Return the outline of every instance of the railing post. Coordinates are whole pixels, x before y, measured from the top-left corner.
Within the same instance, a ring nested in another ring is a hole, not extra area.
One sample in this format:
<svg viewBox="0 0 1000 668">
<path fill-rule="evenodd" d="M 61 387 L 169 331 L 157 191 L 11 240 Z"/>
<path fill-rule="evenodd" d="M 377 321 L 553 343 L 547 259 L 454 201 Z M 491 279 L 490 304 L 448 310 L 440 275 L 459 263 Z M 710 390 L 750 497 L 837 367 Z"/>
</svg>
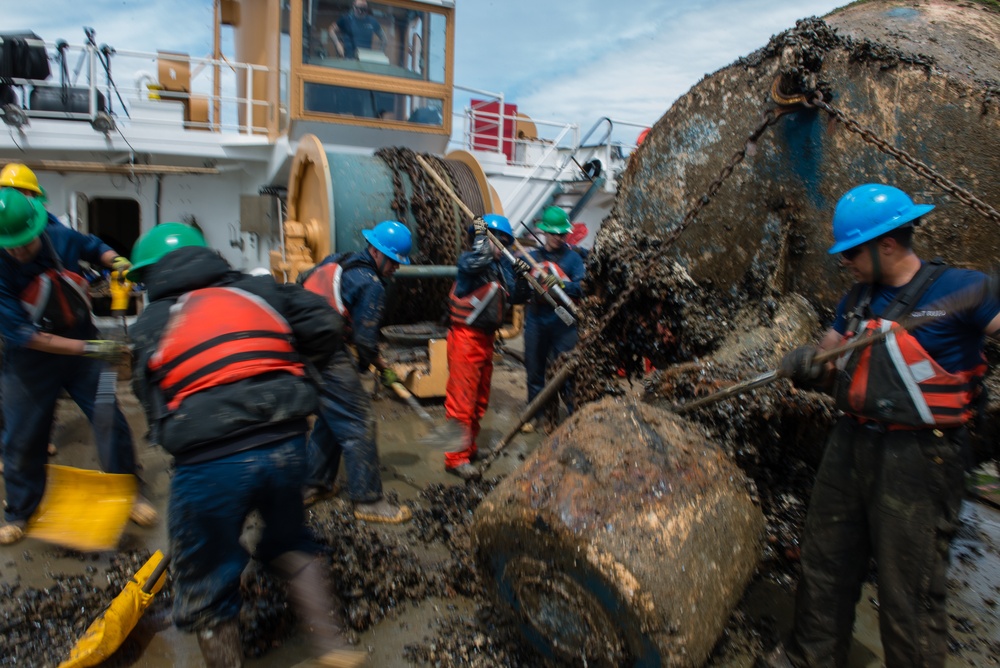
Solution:
<svg viewBox="0 0 1000 668">
<path fill-rule="evenodd" d="M 88 53 L 89 67 L 89 107 L 90 119 L 95 120 L 97 113 L 97 67 L 96 48 L 89 44 L 86 45 Z"/>
<path fill-rule="evenodd" d="M 253 104 L 253 65 L 246 65 L 247 73 L 246 91 L 247 123 L 246 122 L 248 136 L 253 134 L 254 121 L 253 116 L 254 109 Z"/>
</svg>

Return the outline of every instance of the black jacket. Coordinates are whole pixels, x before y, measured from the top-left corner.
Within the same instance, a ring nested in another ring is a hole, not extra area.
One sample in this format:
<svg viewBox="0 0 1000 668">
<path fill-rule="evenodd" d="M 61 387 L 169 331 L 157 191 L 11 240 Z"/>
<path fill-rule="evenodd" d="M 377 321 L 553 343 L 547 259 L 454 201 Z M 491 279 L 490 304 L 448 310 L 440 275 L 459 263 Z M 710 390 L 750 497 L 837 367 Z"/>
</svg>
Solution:
<svg viewBox="0 0 1000 668">
<path fill-rule="evenodd" d="M 209 248 L 189 247 L 172 252 L 146 270 L 146 282 L 150 303 L 131 330 L 134 349 L 133 389 L 145 408 L 150 428 L 149 440 L 161 445 L 175 457 L 178 464 L 197 463 L 282 440 L 307 431 L 306 417 L 317 408 L 316 386 L 312 380 L 283 372 L 270 373 L 211 388 L 188 396 L 174 412 L 168 410 L 159 389 L 149 375 L 148 362 L 157 349 L 168 320 L 170 307 L 185 293 L 205 287 L 235 287 L 261 297 L 288 322 L 294 337 L 293 345 L 306 360 L 311 372 L 313 364 L 324 366 L 329 357 L 342 348 L 344 320 L 320 297 L 292 284 L 279 285 L 270 276 L 254 277 L 233 270 L 225 260 Z"/>
</svg>

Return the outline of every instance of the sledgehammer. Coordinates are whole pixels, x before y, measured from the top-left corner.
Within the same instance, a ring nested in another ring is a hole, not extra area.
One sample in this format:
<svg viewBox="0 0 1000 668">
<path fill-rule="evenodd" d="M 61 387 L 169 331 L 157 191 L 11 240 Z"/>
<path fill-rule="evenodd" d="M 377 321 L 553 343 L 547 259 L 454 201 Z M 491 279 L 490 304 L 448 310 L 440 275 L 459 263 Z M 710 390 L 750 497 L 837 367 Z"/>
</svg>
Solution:
<svg viewBox="0 0 1000 668">
<path fill-rule="evenodd" d="M 459 198 L 439 174 L 419 155 L 415 155 L 416 160 L 437 185 L 456 202 L 467 216 L 471 219 L 477 218 L 475 213 Z M 556 314 L 564 324 L 571 325 L 575 323 L 575 319 L 565 307 L 561 306 L 549 292 L 538 281 L 534 276 L 529 273 L 524 276 L 534 290 L 548 301 L 553 308 Z M 498 247 L 511 263 L 515 262 L 516 258 L 505 245 L 500 242 L 488 229 L 486 235 L 492 244 Z"/>
</svg>

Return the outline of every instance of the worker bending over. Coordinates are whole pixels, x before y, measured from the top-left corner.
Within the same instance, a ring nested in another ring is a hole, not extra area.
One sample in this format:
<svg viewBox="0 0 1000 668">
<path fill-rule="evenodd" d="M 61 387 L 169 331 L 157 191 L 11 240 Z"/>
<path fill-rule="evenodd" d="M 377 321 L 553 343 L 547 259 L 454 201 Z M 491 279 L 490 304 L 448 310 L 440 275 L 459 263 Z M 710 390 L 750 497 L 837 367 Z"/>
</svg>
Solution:
<svg viewBox="0 0 1000 668">
<path fill-rule="evenodd" d="M 241 604 L 239 579 L 250 557 L 239 543 L 245 520 L 256 509 L 265 525 L 253 555 L 288 581 L 290 596 L 324 666 L 360 666 L 366 655 L 347 649 L 340 603 L 331 597 L 323 569 L 306 534 L 301 489 L 305 477 L 307 417 L 318 407 L 312 362 L 322 363 L 342 347 L 343 320 L 318 297 L 294 285 L 279 285 L 270 277 L 253 277 L 233 270 L 223 258 L 207 247 L 199 231 L 180 223 L 164 223 L 137 240 L 129 280 L 146 284 L 150 303 L 132 329 L 135 348 L 134 390 L 146 411 L 152 439 L 174 456 L 175 470 L 171 485 L 168 524 L 174 588 L 174 622 L 180 630 L 197 634 L 199 646 L 209 668 L 233 668 L 243 665 L 238 620 Z"/>
<path fill-rule="evenodd" d="M 399 379 L 379 353 L 378 343 L 385 302 L 385 282 L 393 276 L 400 264 L 408 264 L 412 241 L 410 232 L 401 222 L 385 221 L 362 233 L 368 243 L 367 248 L 361 252 L 330 255 L 299 279 L 306 289 L 322 296 L 347 322 L 347 339 L 356 348 L 357 360 L 346 348 L 338 351 L 323 370 L 320 408 L 308 445 L 309 467 L 304 496 L 308 505 L 331 493 L 342 455 L 345 461 L 348 497 L 355 503 L 354 514 L 358 520 L 396 524 L 410 520 L 411 512 L 407 506 L 390 504 L 384 497 L 377 446 L 374 413 L 370 397 L 362 385 L 360 373 L 366 373 L 372 364 L 379 370 L 382 383 L 388 388 Z"/>
<path fill-rule="evenodd" d="M 98 339 L 91 315 L 87 282 L 82 277 L 81 261 L 118 270 L 128 268 L 129 262 L 95 236 L 79 234 L 48 215 L 39 199 L 26 197 L 20 190 L 42 193 L 32 172 L 22 165 L 7 166 L 0 175 L 4 181 L 17 183 L 20 188 L 0 187 L 0 300 L 0 331 L 5 342 L 2 387 L 4 421 L 3 461 L 6 491 L 5 524 L 0 527 L 0 544 L 11 544 L 23 538 L 25 526 L 41 501 L 45 487 L 45 466 L 56 401 L 64 388 L 93 425 L 98 380 L 107 363 L 123 361 L 128 349 L 123 343 Z M 96 442 L 101 469 L 110 473 L 137 474 L 137 465 L 130 429 L 117 403 L 114 408 L 114 427 L 110 442 Z M 140 494 L 131 510 L 131 520 L 148 527 L 157 521 L 155 508 Z"/>
<path fill-rule="evenodd" d="M 786 653 L 780 646 L 767 660 L 774 666 L 846 666 L 857 604 L 872 558 L 877 562 L 880 627 L 887 668 L 942 668 L 948 655 L 947 572 L 950 542 L 958 526 L 968 434 L 966 427 L 984 370 L 984 333 L 995 337 L 1000 329 L 1000 303 L 982 273 L 922 261 L 911 248 L 913 230 L 934 206 L 914 203 L 904 191 L 881 184 L 864 184 L 849 191 L 838 201 L 833 218 L 834 253 L 857 282 L 837 308 L 835 322 L 818 344 L 795 349 L 782 360 L 782 369 L 797 385 L 831 387 L 838 407 L 845 413 L 831 433 L 815 480 L 803 536 L 794 628 Z M 928 317 L 932 320 L 910 330 L 899 330 L 880 341 L 852 351 L 826 366 L 814 362 L 816 354 L 855 338 L 885 332 L 907 317 Z"/>
</svg>

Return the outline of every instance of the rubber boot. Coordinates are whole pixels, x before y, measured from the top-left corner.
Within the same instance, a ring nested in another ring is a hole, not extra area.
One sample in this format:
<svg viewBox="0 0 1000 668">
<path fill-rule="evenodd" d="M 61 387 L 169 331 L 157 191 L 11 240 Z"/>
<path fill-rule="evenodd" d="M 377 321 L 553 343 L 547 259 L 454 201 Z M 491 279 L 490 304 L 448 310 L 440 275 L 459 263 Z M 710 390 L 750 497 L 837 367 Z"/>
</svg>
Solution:
<svg viewBox="0 0 1000 668">
<path fill-rule="evenodd" d="M 338 668 L 352 668 L 364 665 L 367 659 L 367 653 L 351 649 L 346 638 L 346 623 L 341 612 L 342 604 L 336 597 L 331 595 L 322 560 L 306 553 L 296 551 L 283 554 L 271 564 L 287 581 L 289 594 L 297 614 L 308 633 L 313 650 L 317 654 L 316 665 Z"/>
<path fill-rule="evenodd" d="M 243 657 L 240 639 L 238 621 L 234 619 L 209 629 L 204 629 L 197 632 L 198 645 L 205 660 L 207 668 L 243 668 Z"/>
</svg>

